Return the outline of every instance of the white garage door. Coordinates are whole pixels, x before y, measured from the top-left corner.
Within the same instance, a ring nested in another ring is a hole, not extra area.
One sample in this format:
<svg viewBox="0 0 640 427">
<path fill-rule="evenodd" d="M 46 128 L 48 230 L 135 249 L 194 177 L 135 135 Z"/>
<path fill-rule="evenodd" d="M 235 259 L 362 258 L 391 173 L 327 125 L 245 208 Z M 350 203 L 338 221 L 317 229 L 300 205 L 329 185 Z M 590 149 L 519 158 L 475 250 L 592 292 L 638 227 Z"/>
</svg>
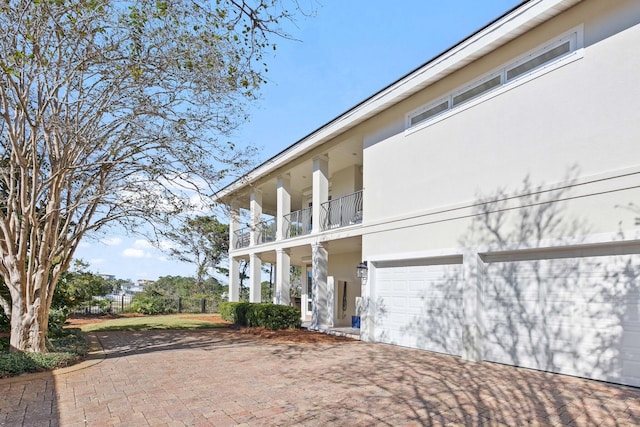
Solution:
<svg viewBox="0 0 640 427">
<path fill-rule="evenodd" d="M 496 262 L 488 262 L 483 289 L 483 311 L 485 332 L 484 347 L 486 360 L 630 385 L 640 386 L 640 255 L 600 255 L 586 257 L 522 260 L 515 256 Z"/>
<path fill-rule="evenodd" d="M 376 304 L 374 335 L 376 341 L 456 355 L 461 353 L 461 288 L 462 278 L 461 257 L 445 259 L 440 259 L 435 266 L 433 260 L 414 261 L 401 264 L 376 264 L 376 274 L 374 284 L 374 297 Z"/>
</svg>

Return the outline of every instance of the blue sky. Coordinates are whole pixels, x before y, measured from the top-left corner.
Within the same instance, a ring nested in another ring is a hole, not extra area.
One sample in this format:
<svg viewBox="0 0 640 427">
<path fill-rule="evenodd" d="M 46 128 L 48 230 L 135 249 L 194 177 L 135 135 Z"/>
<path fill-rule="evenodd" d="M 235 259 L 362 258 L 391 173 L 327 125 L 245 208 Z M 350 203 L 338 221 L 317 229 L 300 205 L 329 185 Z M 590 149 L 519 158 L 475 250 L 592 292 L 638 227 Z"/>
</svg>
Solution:
<svg viewBox="0 0 640 427">
<path fill-rule="evenodd" d="M 450 0 L 445 2 L 429 0 L 402 0 L 395 2 L 376 0 L 316 0 L 316 16 L 298 19 L 297 26 L 286 25 L 284 29 L 299 41 L 278 39 L 276 53 L 267 56 L 269 83 L 263 87 L 261 100 L 253 103 L 250 110 L 250 121 L 233 137 L 238 143 L 260 146 L 260 161 L 269 158 L 469 35 L 518 4 L 520 0 Z M 76 256 L 89 263 L 93 272 L 113 274 L 122 279 L 154 279 L 167 275 L 192 276 L 195 270 L 193 265 L 175 262 L 141 238 L 112 233 L 101 240 L 87 240 L 77 249 Z"/>
</svg>

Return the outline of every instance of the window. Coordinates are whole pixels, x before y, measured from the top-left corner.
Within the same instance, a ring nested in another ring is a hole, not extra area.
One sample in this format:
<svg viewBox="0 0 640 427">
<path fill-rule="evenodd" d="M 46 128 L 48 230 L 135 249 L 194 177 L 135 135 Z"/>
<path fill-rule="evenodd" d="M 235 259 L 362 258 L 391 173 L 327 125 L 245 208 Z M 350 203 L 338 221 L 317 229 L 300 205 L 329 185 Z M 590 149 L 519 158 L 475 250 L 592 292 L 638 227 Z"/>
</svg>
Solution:
<svg viewBox="0 0 640 427">
<path fill-rule="evenodd" d="M 484 80 L 480 83 L 470 88 L 465 89 L 462 93 L 453 96 L 453 106 L 456 106 L 491 90 L 496 87 L 500 86 L 502 83 L 502 75 L 499 75 L 492 78 Z"/>
<path fill-rule="evenodd" d="M 541 66 L 551 61 L 563 56 L 571 51 L 571 41 L 567 40 L 557 47 L 538 53 L 531 59 L 529 59 L 507 70 L 506 74 L 507 82 Z"/>
<path fill-rule="evenodd" d="M 446 100 L 434 106 L 429 105 L 426 110 L 422 112 L 417 114 L 410 118 L 410 125 L 412 126 L 416 124 L 426 120 L 439 114 L 444 111 L 449 110 L 449 100 Z"/>
<path fill-rule="evenodd" d="M 448 111 L 456 110 L 459 106 L 517 80 L 534 72 L 557 62 L 577 50 L 578 46 L 581 45 L 582 27 L 578 27 L 565 35 L 511 62 L 492 73 L 451 93 L 443 98 L 428 104 L 406 115 L 406 127 L 410 128 L 440 116 L 446 115 Z"/>
</svg>

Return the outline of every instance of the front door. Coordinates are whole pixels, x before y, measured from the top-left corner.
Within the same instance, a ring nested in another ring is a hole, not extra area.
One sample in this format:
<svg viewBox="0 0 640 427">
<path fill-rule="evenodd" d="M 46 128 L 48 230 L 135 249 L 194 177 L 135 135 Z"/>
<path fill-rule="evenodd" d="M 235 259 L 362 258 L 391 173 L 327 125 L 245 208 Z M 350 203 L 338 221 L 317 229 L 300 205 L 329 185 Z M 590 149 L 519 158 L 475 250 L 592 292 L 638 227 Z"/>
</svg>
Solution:
<svg viewBox="0 0 640 427">
<path fill-rule="evenodd" d="M 308 321 L 312 321 L 313 303 L 313 297 L 312 274 L 312 270 L 311 266 L 306 266 L 306 285 L 303 291 L 302 298 L 302 314 L 303 320 Z"/>
</svg>

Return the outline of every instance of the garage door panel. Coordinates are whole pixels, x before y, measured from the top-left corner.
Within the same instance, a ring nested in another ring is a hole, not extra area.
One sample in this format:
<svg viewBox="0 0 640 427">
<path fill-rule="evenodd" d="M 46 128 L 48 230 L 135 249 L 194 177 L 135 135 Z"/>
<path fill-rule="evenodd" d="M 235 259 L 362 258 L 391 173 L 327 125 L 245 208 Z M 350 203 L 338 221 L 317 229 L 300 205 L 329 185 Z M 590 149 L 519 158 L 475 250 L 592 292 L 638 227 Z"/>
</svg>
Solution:
<svg viewBox="0 0 640 427">
<path fill-rule="evenodd" d="M 492 361 L 640 386 L 637 368 L 640 357 L 638 345 L 640 341 L 640 255 L 602 256 L 524 261 L 501 261 L 488 264 L 483 291 L 485 336 L 485 358 Z"/>
<path fill-rule="evenodd" d="M 460 285 L 461 265 L 403 265 L 398 267 L 388 266 L 376 269 L 375 288 L 375 296 L 379 311 L 374 328 L 375 340 L 398 345 L 459 355 L 461 346 L 461 336 L 460 315 L 462 302 Z"/>
</svg>

